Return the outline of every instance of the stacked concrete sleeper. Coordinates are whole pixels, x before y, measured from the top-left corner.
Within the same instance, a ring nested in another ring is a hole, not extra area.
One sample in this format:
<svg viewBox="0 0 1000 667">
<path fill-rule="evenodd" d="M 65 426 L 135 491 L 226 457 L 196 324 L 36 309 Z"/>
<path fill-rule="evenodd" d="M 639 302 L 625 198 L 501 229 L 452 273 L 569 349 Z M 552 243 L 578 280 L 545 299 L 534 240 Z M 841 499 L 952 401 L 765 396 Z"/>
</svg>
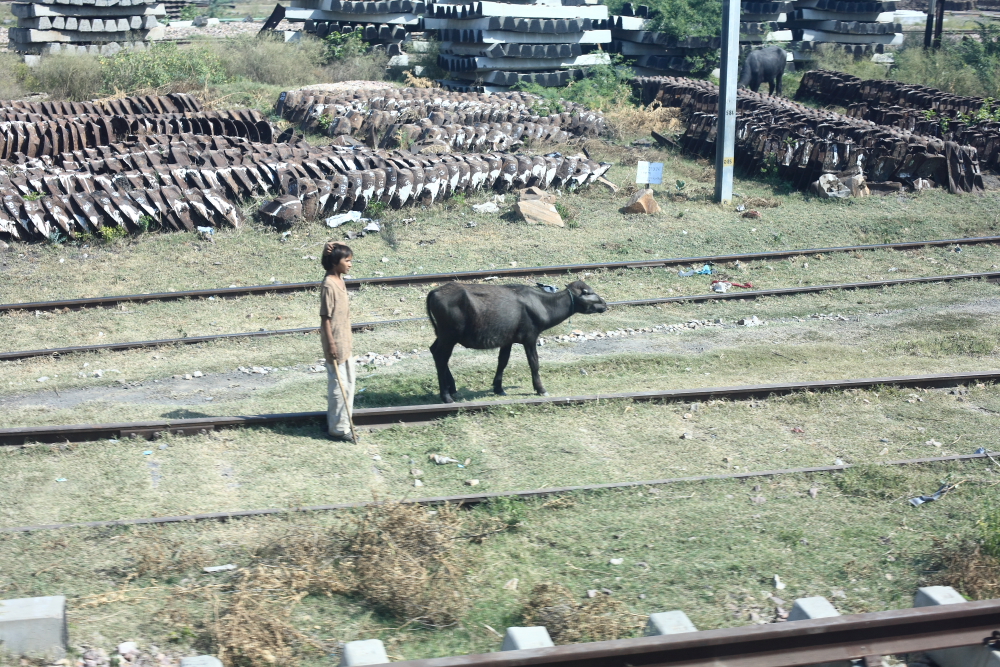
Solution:
<svg viewBox="0 0 1000 667">
<path fill-rule="evenodd" d="M 112 55 L 123 48 L 145 48 L 150 42 L 164 38 L 164 29 L 157 19 L 166 15 L 163 5 L 153 0 L 32 0 L 28 2 L 14 2 L 11 7 L 12 13 L 18 20 L 17 26 L 9 29 L 9 42 L 12 49 L 23 54 L 67 53 Z"/>
</svg>

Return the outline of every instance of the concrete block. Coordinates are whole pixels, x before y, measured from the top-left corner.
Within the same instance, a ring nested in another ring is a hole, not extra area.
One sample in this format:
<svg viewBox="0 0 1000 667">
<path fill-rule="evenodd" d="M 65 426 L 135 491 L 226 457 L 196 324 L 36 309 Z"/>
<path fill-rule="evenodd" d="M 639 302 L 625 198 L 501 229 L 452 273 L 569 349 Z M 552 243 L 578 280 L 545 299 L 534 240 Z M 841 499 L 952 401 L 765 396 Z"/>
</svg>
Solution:
<svg viewBox="0 0 1000 667">
<path fill-rule="evenodd" d="M 795 601 L 787 619 L 790 622 L 839 616 L 840 614 L 826 598 L 821 596 L 801 598 Z M 852 667 L 853 663 L 849 661 L 837 661 L 836 662 L 820 663 L 813 667 Z"/>
<path fill-rule="evenodd" d="M 213 656 L 203 655 L 190 657 L 181 659 L 180 667 L 223 667 L 223 663 L 217 658 Z"/>
<path fill-rule="evenodd" d="M 60 659 L 64 656 L 68 639 L 65 611 L 65 596 L 50 596 L 0 601 L 0 649 L 15 656 L 54 657 Z"/>
<path fill-rule="evenodd" d="M 683 611 L 677 610 L 672 611 L 650 614 L 645 632 L 645 636 L 654 636 L 678 634 L 697 631 L 697 629 Z"/>
<path fill-rule="evenodd" d="M 506 651 L 553 647 L 554 645 L 546 628 L 542 626 L 537 626 L 533 627 L 507 627 L 501 648 L 501 651 Z"/>
<path fill-rule="evenodd" d="M 390 663 L 382 641 L 377 639 L 370 640 L 361 640 L 349 642 L 345 644 L 342 654 L 341 667 L 356 667 L 362 665 L 369 665 Z"/>
<path fill-rule="evenodd" d="M 985 646 L 980 645 L 930 651 L 925 652 L 939 667 L 1000 667 L 1000 652 L 992 650 Z M 914 607 L 936 606 L 946 604 L 956 604 L 966 602 L 965 598 L 951 587 L 941 586 L 919 588 L 914 600 Z"/>
</svg>

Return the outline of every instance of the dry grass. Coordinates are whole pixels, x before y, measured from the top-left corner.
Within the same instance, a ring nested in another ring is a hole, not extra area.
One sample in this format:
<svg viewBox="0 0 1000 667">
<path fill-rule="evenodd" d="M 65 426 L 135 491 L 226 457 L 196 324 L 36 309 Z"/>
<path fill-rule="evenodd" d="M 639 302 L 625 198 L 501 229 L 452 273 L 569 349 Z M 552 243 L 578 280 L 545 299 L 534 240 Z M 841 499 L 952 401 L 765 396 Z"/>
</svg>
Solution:
<svg viewBox="0 0 1000 667">
<path fill-rule="evenodd" d="M 940 541 L 936 540 L 939 550 L 936 565 L 939 573 L 933 578 L 933 584 L 953 587 L 964 595 L 974 600 L 992 599 L 1000 596 L 1000 559 L 983 552 L 981 545 L 972 541 L 967 541 L 955 546 L 945 547 Z"/>
<path fill-rule="evenodd" d="M 266 664 L 276 664 L 290 667 L 299 664 L 299 654 L 303 645 L 317 645 L 305 635 L 294 628 L 289 621 L 290 612 L 288 606 L 275 603 L 263 597 L 262 593 L 251 590 L 239 590 L 233 596 L 227 609 L 217 624 L 216 637 L 219 647 L 219 656 L 227 667 L 250 667 Z"/>
<path fill-rule="evenodd" d="M 130 551 L 133 562 L 126 575 L 126 581 L 146 576 L 156 578 L 182 573 L 197 567 L 207 559 L 204 551 L 186 544 L 181 540 L 168 537 L 162 530 L 155 529 L 143 540 L 137 543 Z"/>
<path fill-rule="evenodd" d="M 748 197 L 743 202 L 747 208 L 755 209 L 764 208 L 776 208 L 781 206 L 781 200 L 776 198 L 768 197 Z"/>
<path fill-rule="evenodd" d="M 433 80 L 427 78 L 415 76 L 409 69 L 403 72 L 406 87 L 423 88 L 432 88 L 435 84 Z"/>
<path fill-rule="evenodd" d="M 635 635 L 644 625 L 646 617 L 631 612 L 623 602 L 601 592 L 594 598 L 577 599 L 566 586 L 549 582 L 543 582 L 535 585 L 525 606 L 524 623 L 529 626 L 545 626 L 556 644 L 570 644 L 580 642 L 612 640 Z"/>
<path fill-rule="evenodd" d="M 680 112 L 679 108 L 661 106 L 657 102 L 644 107 L 637 107 L 625 104 L 619 104 L 605 114 L 608 121 L 621 135 L 648 135 L 652 130 L 661 133 L 679 131 L 681 127 Z"/>
</svg>

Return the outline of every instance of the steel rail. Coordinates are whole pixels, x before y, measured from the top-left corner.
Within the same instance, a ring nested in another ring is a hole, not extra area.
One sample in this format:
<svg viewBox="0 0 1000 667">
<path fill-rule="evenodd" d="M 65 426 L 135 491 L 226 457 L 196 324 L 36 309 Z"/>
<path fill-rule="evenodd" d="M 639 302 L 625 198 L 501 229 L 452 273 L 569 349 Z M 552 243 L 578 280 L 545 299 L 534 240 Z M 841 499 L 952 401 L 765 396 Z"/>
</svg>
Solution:
<svg viewBox="0 0 1000 667">
<path fill-rule="evenodd" d="M 533 277 L 601 270 L 665 267 L 690 264 L 777 259 L 807 255 L 876 250 L 905 250 L 953 245 L 967 245 L 1000 243 L 1000 236 L 989 236 L 882 244 L 771 251 L 752 253 L 579 264 L 450 272 L 438 274 L 424 274 L 350 279 L 345 281 L 349 288 L 356 289 L 362 286 L 394 286 L 458 280 L 475 280 L 494 276 L 498 278 Z M 294 283 L 192 290 L 143 294 L 119 295 L 48 301 L 0 304 L 0 312 L 15 310 L 39 310 L 116 305 L 120 303 L 171 300 L 188 298 L 229 297 L 259 294 L 302 291 L 318 288 L 319 282 Z"/>
<path fill-rule="evenodd" d="M 642 666 L 711 667 L 792 667 L 867 658 L 867 664 L 882 664 L 876 657 L 966 646 L 982 646 L 1000 626 L 1000 599 L 878 612 L 764 625 L 747 626 L 660 636 L 565 645 L 556 647 L 396 662 L 402 667 L 558 667 L 638 667 Z"/>
<path fill-rule="evenodd" d="M 866 289 L 904 285 L 976 279 L 1000 281 L 1000 272 L 985 272 L 981 273 L 956 274 L 852 283 L 818 285 L 729 292 L 618 301 L 607 302 L 609 306 L 639 306 L 671 303 L 721 301 L 751 299 L 773 296 L 786 296 L 836 290 Z M 218 340 L 251 337 L 266 337 L 318 331 L 318 327 L 184 337 L 180 338 L 152 340 L 18 351 L 0 352 L 0 361 L 46 356 L 56 356 L 80 352 L 119 351 L 182 344 L 192 344 Z M 424 321 L 426 316 L 400 319 L 352 323 L 352 329 L 356 331 L 368 330 L 380 325 Z"/>
<path fill-rule="evenodd" d="M 405 498 L 398 501 L 405 504 L 432 505 L 448 504 L 465 505 L 474 505 L 497 498 L 521 498 L 544 497 L 569 493 L 715 481 L 747 479 L 783 475 L 839 472 L 852 468 L 852 463 L 838 465 L 768 470 L 647 480 L 545 488 L 525 490 L 417 498 Z M 380 504 L 387 501 L 360 501 L 345 503 L 295 507 L 229 511 L 143 518 L 7 527 L 0 527 L 0 532 L 31 532 L 72 528 L 103 528 L 132 525 L 163 524 L 215 520 L 306 512 L 336 511 L 361 508 Z M 881 462 L 876 465 L 897 466 L 970 461 L 990 458 L 992 453 L 923 458 Z"/>
<path fill-rule="evenodd" d="M 599 394 L 564 397 L 541 396 L 523 399 L 429 404 L 356 409 L 352 415 L 356 426 L 383 426 L 422 423 L 461 413 L 471 413 L 518 406 L 575 405 L 604 401 L 629 400 L 638 402 L 655 401 L 706 400 L 712 398 L 748 398 L 805 391 L 822 391 L 869 388 L 881 386 L 925 387 L 954 386 L 971 382 L 1000 382 L 1000 370 L 969 372 L 783 383 Z M 326 418 L 326 411 L 237 416 L 222 416 L 116 423 L 17 427 L 0 429 L 0 446 L 33 443 L 58 443 L 106 438 L 137 437 L 151 438 L 160 433 L 188 435 L 217 428 L 239 427 L 311 422 Z"/>
</svg>

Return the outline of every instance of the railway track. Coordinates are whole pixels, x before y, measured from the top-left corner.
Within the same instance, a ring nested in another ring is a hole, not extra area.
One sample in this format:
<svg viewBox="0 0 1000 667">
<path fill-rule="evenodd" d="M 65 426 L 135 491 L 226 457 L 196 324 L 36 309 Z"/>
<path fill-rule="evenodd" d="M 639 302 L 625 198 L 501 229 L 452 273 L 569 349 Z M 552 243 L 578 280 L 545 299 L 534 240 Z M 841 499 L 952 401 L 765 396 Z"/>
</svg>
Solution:
<svg viewBox="0 0 1000 667">
<path fill-rule="evenodd" d="M 525 490 L 404 499 L 398 501 L 407 504 L 432 505 L 449 504 L 474 505 L 497 498 L 526 498 L 556 496 L 569 493 L 703 482 L 721 480 L 733 480 L 796 474 L 826 473 L 841 472 L 853 466 L 847 463 L 839 465 L 780 469 L 623 482 L 545 488 Z M 73 528 L 103 528 L 119 526 L 161 524 L 215 520 L 306 512 L 334 511 L 361 508 L 385 502 L 375 500 L 323 505 L 245 510 L 87 522 L 46 524 L 0 528 L 0 532 L 33 532 Z M 984 460 L 988 459 L 996 463 L 995 453 L 990 453 L 909 459 L 883 462 L 878 465 L 899 466 Z"/>
<path fill-rule="evenodd" d="M 441 282 L 451 280 L 478 280 L 490 277 L 505 278 L 546 276 L 594 271 L 643 268 L 659 268 L 680 265 L 780 259 L 799 256 L 877 250 L 911 250 L 921 248 L 1000 243 L 1000 236 L 989 236 L 882 244 L 773 251 L 754 253 L 596 263 L 451 272 L 447 273 L 376 277 L 345 280 L 349 289 L 357 289 L 362 286 L 395 286 Z M 0 312 L 18 310 L 41 310 L 114 306 L 121 303 L 176 300 L 190 298 L 227 297 L 304 291 L 318 288 L 319 282 L 279 284 L 95 297 L 47 301 L 0 304 Z"/>
<path fill-rule="evenodd" d="M 430 404 L 357 409 L 352 413 L 356 426 L 381 427 L 399 424 L 418 424 L 462 413 L 482 412 L 497 408 L 518 406 L 575 405 L 605 401 L 628 400 L 639 402 L 658 401 L 687 401 L 717 398 L 741 399 L 806 391 L 823 391 L 872 388 L 881 386 L 920 387 L 956 386 L 972 382 L 1000 382 L 1000 370 L 817 381 L 599 394 L 568 397 L 535 397 L 523 399 Z M 76 442 L 133 437 L 154 438 L 161 434 L 190 435 L 220 428 L 264 426 L 315 422 L 326 418 L 326 412 L 299 412 L 237 416 L 223 416 L 116 423 L 17 427 L 0 429 L 0 446 L 17 446 L 32 443 L 53 443 Z"/>
<path fill-rule="evenodd" d="M 836 290 L 866 289 L 904 285 L 975 279 L 1000 281 L 1000 272 L 985 272 L 981 273 L 957 274 L 851 283 L 803 286 L 731 292 L 618 301 L 607 302 L 609 306 L 646 306 L 672 303 L 740 300 L 774 296 L 786 296 Z M 0 361 L 49 356 L 60 356 L 68 354 L 85 352 L 120 351 L 174 345 L 193 344 L 227 339 L 268 337 L 280 335 L 305 334 L 317 331 L 318 327 L 300 328 L 152 340 L 15 351 L 0 352 Z M 400 319 L 362 322 L 351 324 L 354 331 L 369 330 L 378 326 L 427 320 L 426 316 Z"/>
</svg>

